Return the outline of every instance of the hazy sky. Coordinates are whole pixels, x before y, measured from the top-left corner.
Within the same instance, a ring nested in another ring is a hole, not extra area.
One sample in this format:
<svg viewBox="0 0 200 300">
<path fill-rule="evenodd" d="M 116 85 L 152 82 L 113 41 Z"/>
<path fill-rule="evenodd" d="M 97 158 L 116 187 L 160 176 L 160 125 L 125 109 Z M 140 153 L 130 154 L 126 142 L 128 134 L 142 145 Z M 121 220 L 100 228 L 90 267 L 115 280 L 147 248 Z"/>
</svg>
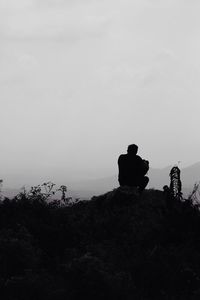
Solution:
<svg viewBox="0 0 200 300">
<path fill-rule="evenodd" d="M 137 143 L 140 148 L 140 154 L 150 160 L 151 167 L 162 167 L 182 161 L 183 166 L 200 161 L 200 140 L 199 136 L 200 120 L 200 2 L 195 0 L 44 0 L 0 0 L 0 92 L 1 114 L 0 120 L 1 142 L 0 166 L 3 178 L 5 172 L 24 172 L 38 174 L 51 174 L 55 169 L 76 178 L 100 177 L 112 174 L 117 170 L 116 163 L 118 155 L 126 150 L 128 144 Z"/>
</svg>

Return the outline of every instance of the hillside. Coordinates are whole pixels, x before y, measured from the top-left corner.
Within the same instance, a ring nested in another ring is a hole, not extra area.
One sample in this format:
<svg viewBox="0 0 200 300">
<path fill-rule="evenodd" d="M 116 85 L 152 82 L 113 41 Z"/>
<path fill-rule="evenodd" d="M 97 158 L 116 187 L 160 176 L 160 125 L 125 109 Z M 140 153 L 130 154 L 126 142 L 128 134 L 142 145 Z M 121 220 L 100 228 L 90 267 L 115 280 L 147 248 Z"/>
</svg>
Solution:
<svg viewBox="0 0 200 300">
<path fill-rule="evenodd" d="M 119 300 L 146 299 L 200 299 L 200 212 L 190 201 L 169 203 L 162 192 L 157 190 L 146 190 L 141 197 L 133 188 L 119 188 L 97 197 L 93 197 L 91 201 L 82 201 L 70 206 L 60 206 L 59 202 L 49 204 L 44 201 L 40 195 L 28 197 L 22 194 L 12 200 L 5 199 L 0 205 L 0 289 L 1 299 L 17 300 L 34 299 L 56 300 L 73 299 L 115 299 Z"/>
</svg>

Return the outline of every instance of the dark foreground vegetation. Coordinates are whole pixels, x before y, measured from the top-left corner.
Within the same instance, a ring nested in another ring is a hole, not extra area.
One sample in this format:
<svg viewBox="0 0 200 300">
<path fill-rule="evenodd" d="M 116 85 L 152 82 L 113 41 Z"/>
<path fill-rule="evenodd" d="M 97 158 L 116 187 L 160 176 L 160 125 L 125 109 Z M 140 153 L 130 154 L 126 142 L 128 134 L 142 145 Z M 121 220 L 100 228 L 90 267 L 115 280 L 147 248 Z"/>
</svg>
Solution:
<svg viewBox="0 0 200 300">
<path fill-rule="evenodd" d="M 59 202 L 49 203 L 41 197 L 28 196 L 22 193 L 12 200 L 6 199 L 0 203 L 0 298 L 8 300 L 27 300 L 102 299 L 132 299 L 200 299 L 200 213 L 197 207 L 190 201 L 168 203 L 161 191 L 151 190 L 145 191 L 142 196 L 138 196 L 132 189 L 120 188 L 99 197 L 95 197 L 90 201 L 82 201 L 72 205 L 60 206 Z"/>
</svg>

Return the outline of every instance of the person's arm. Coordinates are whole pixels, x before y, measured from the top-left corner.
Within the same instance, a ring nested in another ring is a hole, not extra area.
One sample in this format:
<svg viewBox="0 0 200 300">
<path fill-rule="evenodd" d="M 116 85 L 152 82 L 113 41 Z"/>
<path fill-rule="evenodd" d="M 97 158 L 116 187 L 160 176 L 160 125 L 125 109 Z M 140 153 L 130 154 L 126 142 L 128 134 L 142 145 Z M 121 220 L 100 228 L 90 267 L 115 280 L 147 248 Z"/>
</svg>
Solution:
<svg viewBox="0 0 200 300">
<path fill-rule="evenodd" d="M 138 167 L 139 173 L 143 176 L 147 173 L 149 169 L 149 165 L 148 161 L 147 161 L 143 159 L 139 156 L 137 156 Z"/>
</svg>

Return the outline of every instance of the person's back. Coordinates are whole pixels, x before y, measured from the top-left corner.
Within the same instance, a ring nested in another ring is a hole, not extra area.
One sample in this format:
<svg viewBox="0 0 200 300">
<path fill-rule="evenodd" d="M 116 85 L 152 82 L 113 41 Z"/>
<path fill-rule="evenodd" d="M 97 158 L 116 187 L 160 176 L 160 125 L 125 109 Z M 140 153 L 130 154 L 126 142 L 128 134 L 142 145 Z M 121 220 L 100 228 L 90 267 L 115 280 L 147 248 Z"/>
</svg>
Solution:
<svg viewBox="0 0 200 300">
<path fill-rule="evenodd" d="M 142 160 L 140 156 L 136 155 L 121 154 L 118 160 L 119 170 L 119 179 L 120 185 L 133 185 L 130 183 L 134 183 L 136 179 L 141 172 L 141 168 Z"/>
<path fill-rule="evenodd" d="M 148 170 L 148 162 L 143 160 L 140 156 L 137 155 L 137 151 L 138 149 L 137 145 L 132 144 L 128 146 L 127 154 L 123 154 L 119 156 L 118 162 L 119 170 L 119 176 L 118 178 L 120 186 L 137 186 L 142 190 L 145 188 L 149 181 L 148 177 L 144 177 Z"/>
</svg>

